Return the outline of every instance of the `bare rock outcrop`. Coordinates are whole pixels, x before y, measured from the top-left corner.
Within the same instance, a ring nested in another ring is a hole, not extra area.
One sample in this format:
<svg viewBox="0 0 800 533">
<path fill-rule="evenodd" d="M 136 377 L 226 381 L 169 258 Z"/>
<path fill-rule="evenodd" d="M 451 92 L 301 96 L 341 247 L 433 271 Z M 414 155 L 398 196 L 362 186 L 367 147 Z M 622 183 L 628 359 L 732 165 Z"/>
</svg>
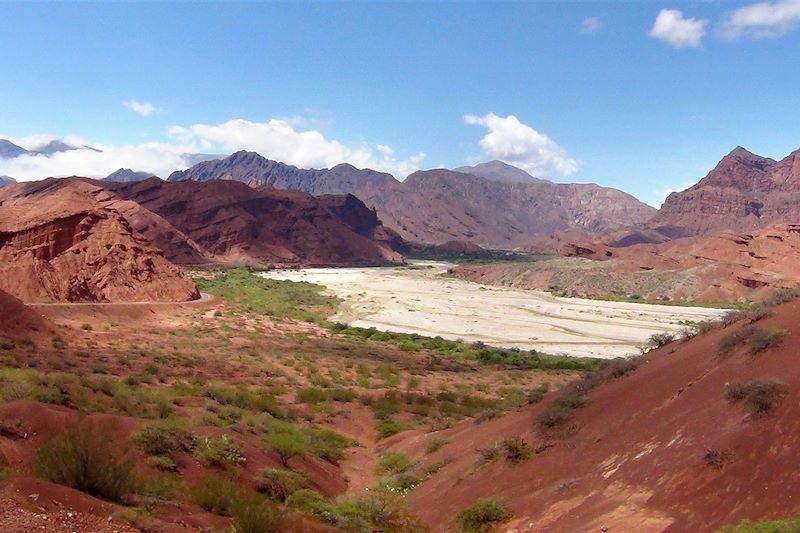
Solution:
<svg viewBox="0 0 800 533">
<path fill-rule="evenodd" d="M 119 211 L 104 206 L 95 198 L 103 190 L 90 182 L 77 179 L 68 179 L 14 185 L 4 188 L 0 197 L 0 288 L 27 302 L 63 301 L 88 302 L 185 301 L 200 297 L 195 285 L 164 257 L 162 252 L 136 231 Z"/>
</svg>

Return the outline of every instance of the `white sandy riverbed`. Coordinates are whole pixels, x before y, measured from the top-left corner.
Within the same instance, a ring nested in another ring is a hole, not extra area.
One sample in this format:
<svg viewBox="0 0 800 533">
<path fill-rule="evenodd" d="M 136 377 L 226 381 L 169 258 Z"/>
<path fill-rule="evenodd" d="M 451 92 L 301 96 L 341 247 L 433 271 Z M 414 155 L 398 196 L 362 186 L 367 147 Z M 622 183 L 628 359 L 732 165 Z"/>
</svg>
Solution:
<svg viewBox="0 0 800 533">
<path fill-rule="evenodd" d="M 311 282 L 323 285 L 344 301 L 340 313 L 332 319 L 356 326 L 381 330 L 484 342 L 496 346 L 541 350 L 549 353 L 610 358 L 638 353 L 638 349 L 652 334 L 666 331 L 677 332 L 683 328 L 681 322 L 718 318 L 724 311 L 698 307 L 685 307 L 554 297 L 548 293 L 487 286 L 442 276 L 448 265 L 440 263 L 417 262 L 412 267 L 316 269 L 268 272 L 265 276 L 276 279 Z"/>
</svg>

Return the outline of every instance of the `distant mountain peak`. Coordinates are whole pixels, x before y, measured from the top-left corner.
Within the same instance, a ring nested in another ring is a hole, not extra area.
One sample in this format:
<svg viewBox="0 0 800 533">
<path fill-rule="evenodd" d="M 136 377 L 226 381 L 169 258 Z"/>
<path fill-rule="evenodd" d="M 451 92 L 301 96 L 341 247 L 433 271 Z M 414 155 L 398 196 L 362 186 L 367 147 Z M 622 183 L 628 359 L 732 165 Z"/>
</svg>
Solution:
<svg viewBox="0 0 800 533">
<path fill-rule="evenodd" d="M 121 168 L 102 179 L 105 181 L 124 183 L 143 181 L 151 177 L 153 173 L 140 171 L 134 171 L 129 168 Z"/>
<path fill-rule="evenodd" d="M 457 172 L 470 174 L 494 181 L 510 183 L 539 183 L 548 182 L 548 180 L 537 178 L 525 171 L 515 166 L 499 160 L 494 160 L 472 166 L 465 166 L 454 169 Z"/>
<path fill-rule="evenodd" d="M 0 139 L 0 159 L 4 159 L 13 158 L 29 153 L 26 149 L 19 146 L 6 139 Z"/>
</svg>

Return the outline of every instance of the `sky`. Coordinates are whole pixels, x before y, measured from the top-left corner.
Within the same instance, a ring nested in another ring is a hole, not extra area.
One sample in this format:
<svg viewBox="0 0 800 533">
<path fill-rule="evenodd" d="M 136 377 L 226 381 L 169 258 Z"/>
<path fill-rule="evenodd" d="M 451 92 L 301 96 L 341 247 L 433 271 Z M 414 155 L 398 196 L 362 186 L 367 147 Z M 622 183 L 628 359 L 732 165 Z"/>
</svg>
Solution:
<svg viewBox="0 0 800 533">
<path fill-rule="evenodd" d="M 725 154 L 738 145 L 778 160 L 800 146 L 800 0 L 744 1 L 436 2 L 18 2 L 0 1 L 0 136 L 30 149 L 55 137 L 100 149 L 0 160 L 0 173 L 24 180 L 71 174 L 102 176 L 122 166 L 163 174 L 186 166 L 185 153 L 226 154 L 244 148 L 297 166 L 321 168 L 344 162 L 390 172 L 401 179 L 417 169 L 452 167 L 499 159 L 556 182 L 592 182 L 621 189 L 657 206 L 670 191 L 683 189 L 703 177 Z"/>
</svg>

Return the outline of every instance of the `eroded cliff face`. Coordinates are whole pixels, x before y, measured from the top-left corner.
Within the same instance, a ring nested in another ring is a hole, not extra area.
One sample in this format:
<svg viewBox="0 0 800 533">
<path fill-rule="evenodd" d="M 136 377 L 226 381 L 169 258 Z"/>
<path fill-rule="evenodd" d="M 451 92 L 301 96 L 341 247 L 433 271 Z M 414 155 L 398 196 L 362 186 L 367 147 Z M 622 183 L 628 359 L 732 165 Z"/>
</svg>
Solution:
<svg viewBox="0 0 800 533">
<path fill-rule="evenodd" d="M 195 284 L 163 257 L 162 252 L 137 233 L 119 212 L 103 207 L 92 198 L 95 187 L 88 183 L 77 181 L 31 190 L 30 184 L 20 184 L 0 198 L 0 289 L 28 302 L 66 301 L 81 302 L 185 301 L 199 298 Z"/>
<path fill-rule="evenodd" d="M 697 184 L 684 191 L 670 194 L 659 212 L 650 222 L 648 226 L 670 237 L 680 237 L 702 235 L 724 230 L 743 231 L 765 228 L 776 223 L 792 223 L 800 221 L 800 150 L 779 161 L 757 156 L 738 146 L 722 159 L 714 169 Z"/>
</svg>

